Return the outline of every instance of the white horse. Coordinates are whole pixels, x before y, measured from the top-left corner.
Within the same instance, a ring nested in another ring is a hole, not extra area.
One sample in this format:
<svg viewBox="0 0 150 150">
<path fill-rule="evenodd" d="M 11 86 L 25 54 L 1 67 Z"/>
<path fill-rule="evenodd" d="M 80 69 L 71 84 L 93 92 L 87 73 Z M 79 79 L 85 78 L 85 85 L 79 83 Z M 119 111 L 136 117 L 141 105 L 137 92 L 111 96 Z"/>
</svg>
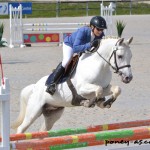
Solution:
<svg viewBox="0 0 150 150">
<path fill-rule="evenodd" d="M 132 55 L 129 45 L 132 41 L 133 37 L 124 42 L 124 38 L 117 39 L 113 38 L 105 38 L 107 39 L 102 39 L 97 51 L 93 53 L 86 53 L 82 54 L 79 60 L 76 70 L 68 81 L 58 85 L 55 94 L 52 96 L 46 92 L 46 88 L 45 83 L 48 77 L 46 76 L 42 78 L 35 84 L 30 85 L 24 88 L 21 93 L 20 102 L 20 113 L 17 120 L 12 127 L 17 129 L 17 133 L 23 133 L 42 113 L 44 116 L 45 122 L 40 130 L 50 130 L 54 124 L 61 116 L 63 112 L 65 107 L 71 107 L 75 105 L 83 106 L 88 107 L 96 105 L 101 108 L 110 108 L 112 104 L 117 98 L 120 94 L 121 90 L 119 86 L 115 86 L 110 84 L 112 77 L 111 67 L 117 73 L 121 76 L 123 83 L 129 83 L 133 78 L 131 70 L 130 62 Z M 106 96 L 111 98 L 105 99 Z"/>
</svg>

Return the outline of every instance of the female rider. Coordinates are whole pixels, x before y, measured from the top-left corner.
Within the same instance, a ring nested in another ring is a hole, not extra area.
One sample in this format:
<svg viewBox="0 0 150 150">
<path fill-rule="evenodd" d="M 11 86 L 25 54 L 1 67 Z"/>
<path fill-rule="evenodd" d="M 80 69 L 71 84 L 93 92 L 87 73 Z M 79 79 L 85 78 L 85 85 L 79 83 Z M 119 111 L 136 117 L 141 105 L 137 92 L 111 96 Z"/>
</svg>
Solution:
<svg viewBox="0 0 150 150">
<path fill-rule="evenodd" d="M 54 94 L 56 90 L 56 86 L 64 73 L 67 66 L 70 61 L 71 60 L 74 53 L 79 53 L 87 51 L 92 52 L 94 48 L 96 48 L 98 45 L 98 39 L 103 39 L 101 38 L 105 35 L 104 34 L 103 30 L 108 28 L 107 27 L 106 22 L 104 18 L 100 16 L 94 16 L 90 21 L 90 26 L 85 26 L 80 28 L 76 31 L 70 35 L 65 38 L 63 44 L 63 58 L 62 63 L 60 63 L 52 74 L 52 75 L 49 76 L 46 82 L 46 86 L 47 86 L 46 92 L 47 92 L 52 95 Z"/>
</svg>

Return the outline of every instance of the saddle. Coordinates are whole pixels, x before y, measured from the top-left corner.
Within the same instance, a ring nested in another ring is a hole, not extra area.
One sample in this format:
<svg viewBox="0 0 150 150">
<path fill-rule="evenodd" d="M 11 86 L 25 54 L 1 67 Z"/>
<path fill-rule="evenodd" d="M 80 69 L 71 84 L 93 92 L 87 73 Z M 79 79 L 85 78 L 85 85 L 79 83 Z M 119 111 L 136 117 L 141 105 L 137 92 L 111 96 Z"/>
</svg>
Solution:
<svg viewBox="0 0 150 150">
<path fill-rule="evenodd" d="M 65 72 L 58 83 L 59 84 L 60 84 L 66 81 L 70 78 L 71 78 L 72 75 L 76 69 L 79 59 L 79 58 L 81 55 L 82 54 L 77 54 L 74 56 L 73 57 L 71 61 L 67 67 Z"/>
</svg>

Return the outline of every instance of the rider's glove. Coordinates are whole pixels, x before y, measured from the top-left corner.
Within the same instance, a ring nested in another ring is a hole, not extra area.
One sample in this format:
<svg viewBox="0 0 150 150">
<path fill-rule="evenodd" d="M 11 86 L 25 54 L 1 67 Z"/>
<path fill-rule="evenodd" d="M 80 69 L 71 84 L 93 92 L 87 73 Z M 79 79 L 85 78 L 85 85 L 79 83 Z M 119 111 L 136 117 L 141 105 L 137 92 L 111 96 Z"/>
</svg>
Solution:
<svg viewBox="0 0 150 150">
<path fill-rule="evenodd" d="M 91 45 L 91 49 L 92 47 L 96 48 L 98 46 L 99 42 L 98 40 L 94 40 L 90 43 Z"/>
<path fill-rule="evenodd" d="M 85 51 L 85 53 L 91 53 L 95 52 L 96 47 L 95 49 L 95 47 L 91 47 L 91 48 Z"/>
<path fill-rule="evenodd" d="M 94 40 L 90 43 L 91 47 L 91 48 L 85 51 L 85 53 L 92 53 L 96 51 L 99 44 L 99 40 Z"/>
</svg>

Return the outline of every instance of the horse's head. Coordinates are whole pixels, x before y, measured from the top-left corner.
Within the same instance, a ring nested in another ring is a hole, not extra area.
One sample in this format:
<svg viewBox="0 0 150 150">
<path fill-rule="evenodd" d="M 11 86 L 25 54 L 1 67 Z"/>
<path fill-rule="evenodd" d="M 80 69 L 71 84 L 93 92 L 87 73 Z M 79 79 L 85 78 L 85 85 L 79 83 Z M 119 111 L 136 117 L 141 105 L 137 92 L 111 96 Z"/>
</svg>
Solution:
<svg viewBox="0 0 150 150">
<path fill-rule="evenodd" d="M 130 62 L 132 57 L 132 54 L 129 46 L 133 39 L 133 37 L 130 38 L 130 39 L 124 42 L 124 38 L 120 38 L 115 45 L 114 47 L 113 45 L 113 50 L 111 55 L 109 59 L 109 62 L 112 67 L 115 71 L 117 73 L 121 76 L 123 82 L 125 83 L 129 83 L 132 79 L 133 78 L 131 68 Z"/>
</svg>

